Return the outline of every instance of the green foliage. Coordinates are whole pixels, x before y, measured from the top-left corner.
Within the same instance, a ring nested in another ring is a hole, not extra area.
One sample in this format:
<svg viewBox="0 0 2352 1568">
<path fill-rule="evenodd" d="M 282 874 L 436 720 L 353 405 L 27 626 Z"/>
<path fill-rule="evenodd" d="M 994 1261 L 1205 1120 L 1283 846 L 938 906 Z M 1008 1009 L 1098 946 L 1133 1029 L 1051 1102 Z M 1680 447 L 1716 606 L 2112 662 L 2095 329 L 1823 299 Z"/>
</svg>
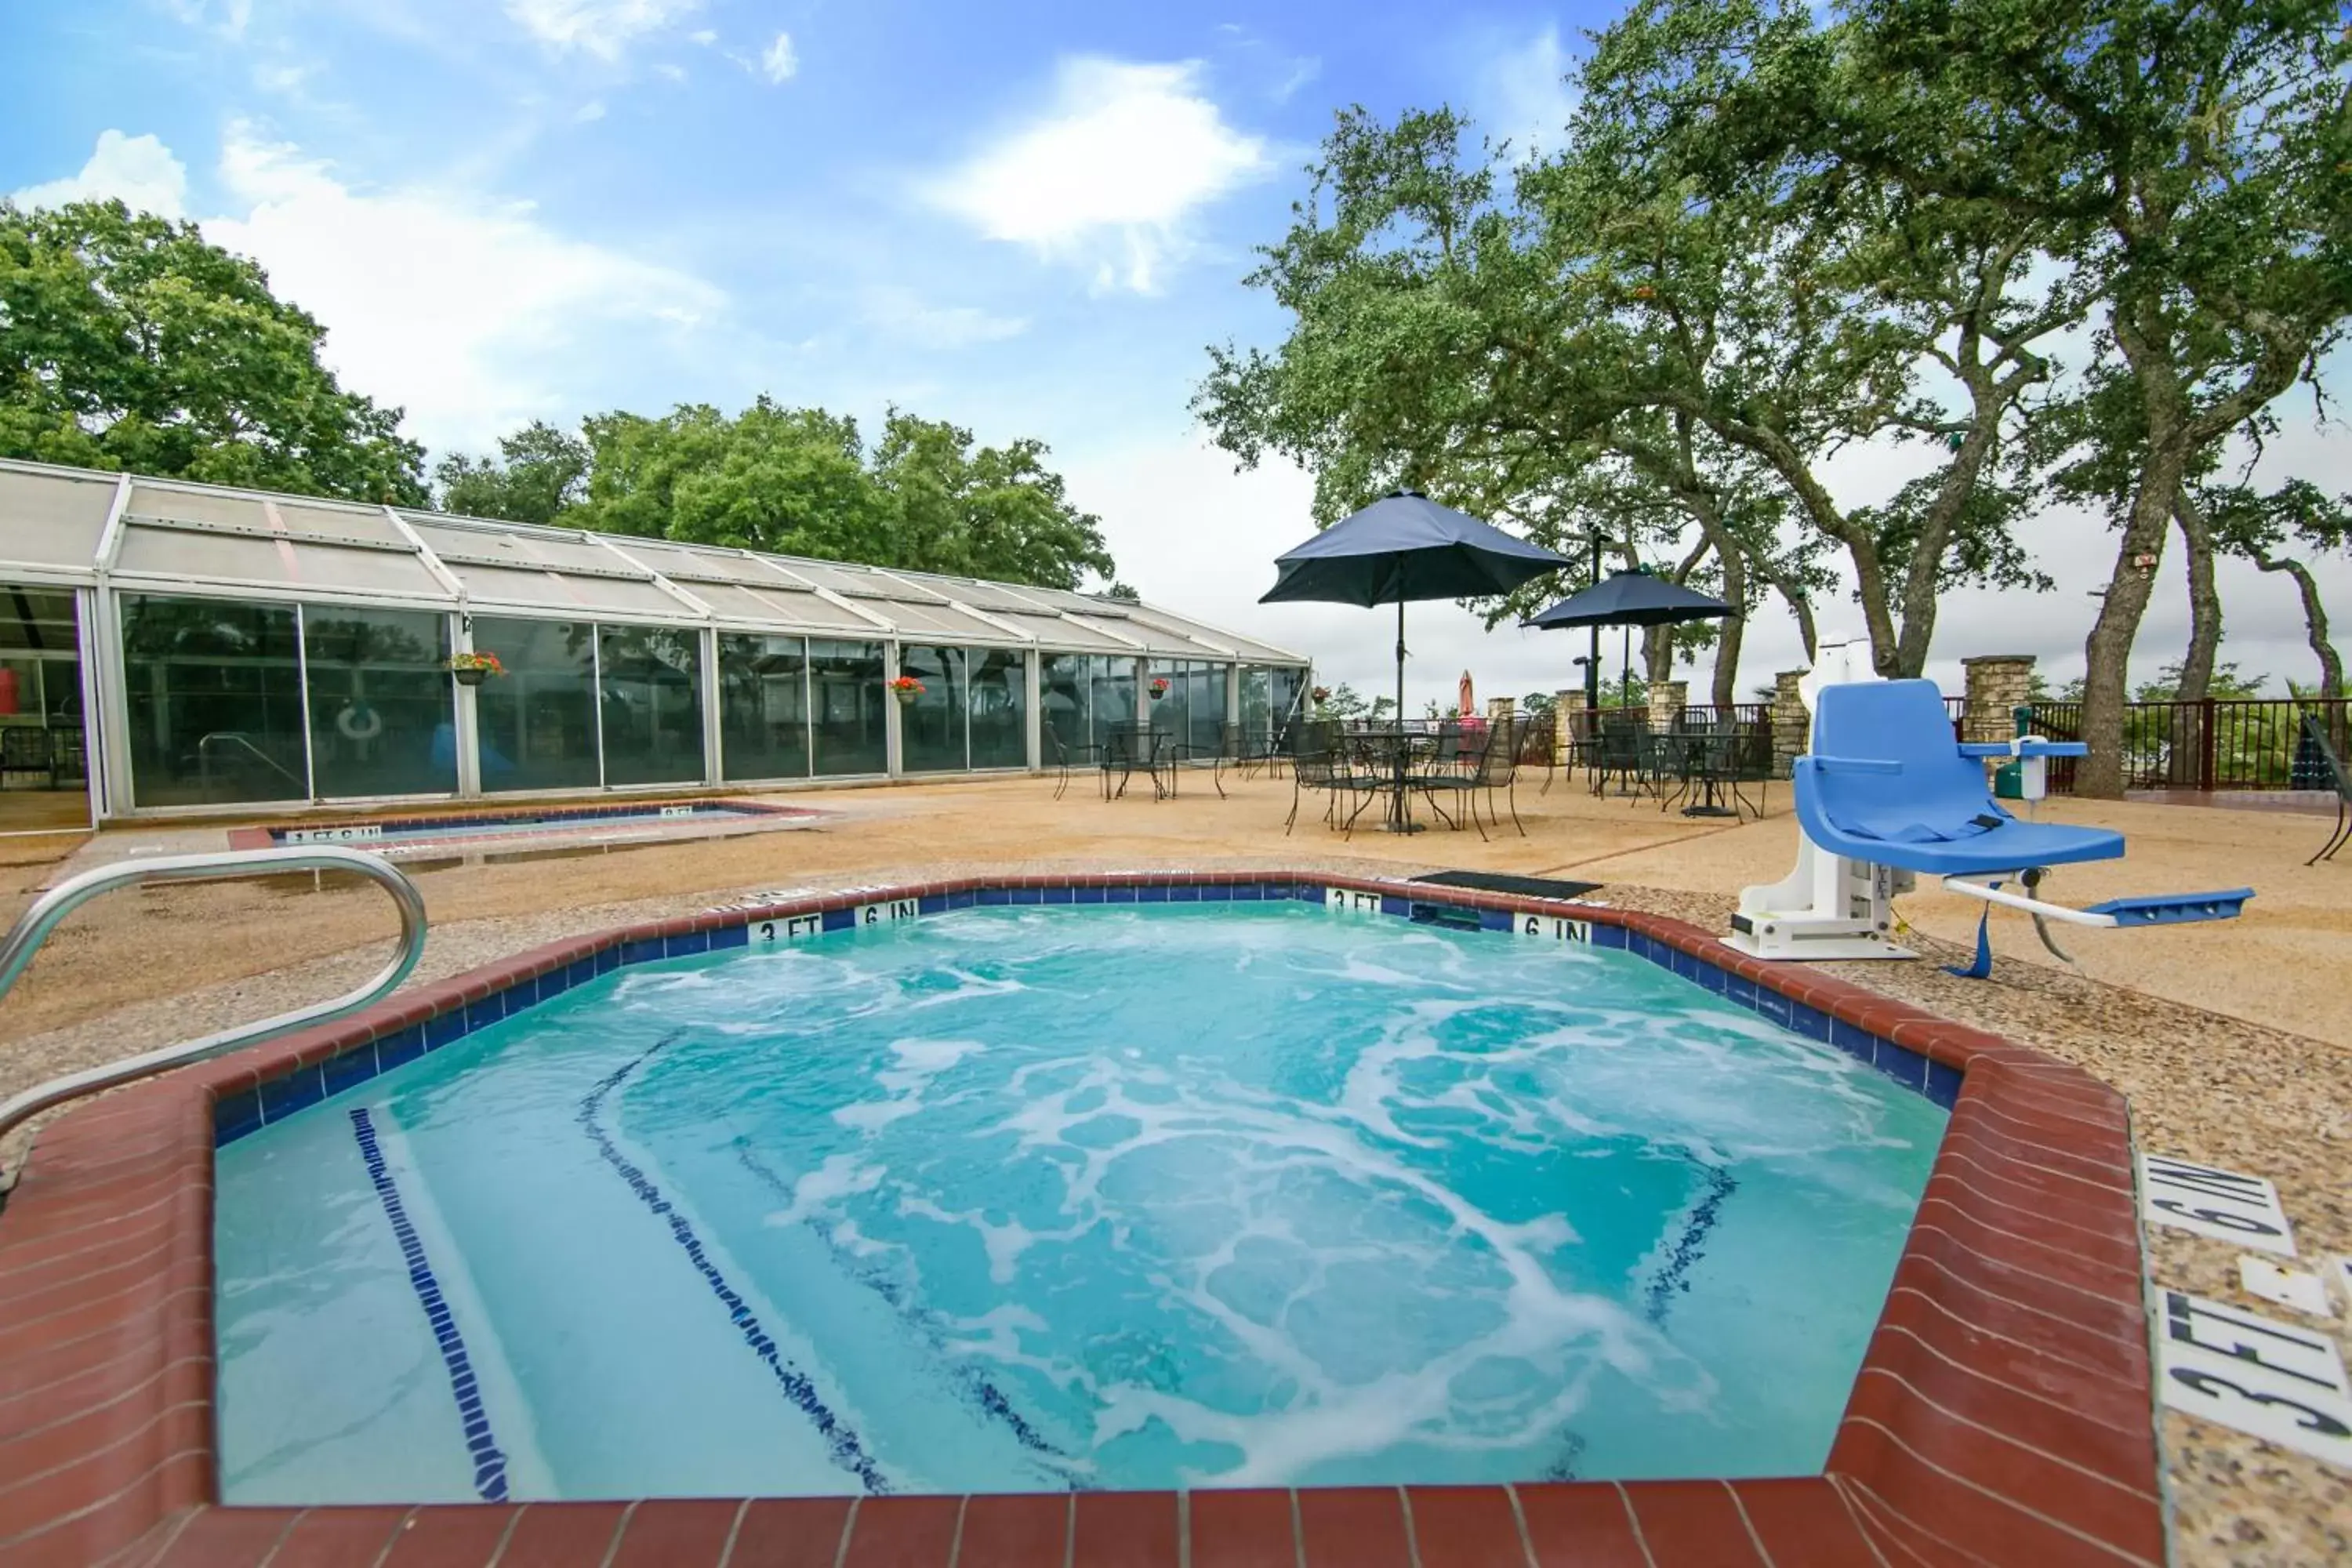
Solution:
<svg viewBox="0 0 2352 1568">
<path fill-rule="evenodd" d="M 2048 368 L 2036 346 L 2080 317 L 2082 294 L 2039 266 L 2045 226 L 2004 228 L 1969 203 L 1920 197 L 1822 165 L 1799 142 L 1835 40 L 1801 6 L 1776 12 L 1739 0 L 1664 0 L 1640 5 L 1601 37 L 1578 81 L 1580 106 L 1565 152 L 1512 168 L 1449 110 L 1406 113 L 1387 126 L 1351 110 L 1326 140 L 1313 193 L 1251 278 L 1291 314 L 1290 334 L 1275 352 L 1217 350 L 1194 405 L 1219 442 L 1245 465 L 1277 450 L 1309 468 L 1326 521 L 1401 480 L 1580 557 L 1592 531 L 1607 535 L 1610 564 L 1655 560 L 1670 577 L 1709 584 L 1750 611 L 1774 588 L 1807 620 L 1832 549 L 1850 555 L 1883 667 L 1914 668 L 1924 660 L 1938 591 L 1964 582 L 2042 586 L 2010 531 L 2023 507 L 2021 426 Z M 1843 446 L 1881 437 L 1939 453 L 1930 475 L 1880 509 L 1845 512 L 1832 499 L 1820 469 Z M 1734 692 L 1738 623 L 1675 633 L 1684 653 L 1721 636 L 1717 694 Z M 1489 608 L 1490 620 L 1519 615 L 1585 578 L 1570 572 Z M 1710 127 L 1733 96 L 1750 120 L 1735 146 Z"/>
<path fill-rule="evenodd" d="M 1045 447 L 1032 439 L 978 448 L 969 430 L 894 411 L 869 453 L 853 419 L 817 408 L 785 408 L 764 396 L 732 418 L 707 404 L 682 405 L 658 419 L 620 411 L 589 418 L 578 438 L 537 423 L 501 442 L 498 459 L 453 457 L 437 469 L 445 509 L 625 534 L 1066 588 L 1114 572 L 1097 519 L 1070 504 L 1061 477 L 1045 466 Z"/>
<path fill-rule="evenodd" d="M 301 310 L 273 296 L 261 268 L 204 240 L 194 226 L 130 212 L 121 202 L 85 202 L 29 212 L 0 200 L 0 456 L 373 501 L 414 503 L 424 500 L 421 447 L 398 435 L 400 411 L 343 391 L 318 359 L 324 330 Z"/>
<path fill-rule="evenodd" d="M 591 455 L 585 442 L 539 420 L 500 441 L 498 458 L 475 458 L 460 453 L 444 459 L 434 470 L 441 510 L 467 515 L 545 525 L 584 496 Z"/>
<path fill-rule="evenodd" d="M 1342 682 L 1329 689 L 1318 706 L 1320 716 L 1344 720 L 1364 717 L 1370 706 L 1370 701 L 1349 684 Z"/>
<path fill-rule="evenodd" d="M 2210 700 L 2222 700 L 2261 698 L 2269 678 L 2263 676 L 2243 677 L 2235 662 L 2218 663 L 2211 674 L 2207 695 Z M 2183 668 L 2179 662 L 2162 666 L 2156 679 L 2143 682 L 2134 690 L 2132 700 L 2144 703 L 2177 701 Z"/>
</svg>

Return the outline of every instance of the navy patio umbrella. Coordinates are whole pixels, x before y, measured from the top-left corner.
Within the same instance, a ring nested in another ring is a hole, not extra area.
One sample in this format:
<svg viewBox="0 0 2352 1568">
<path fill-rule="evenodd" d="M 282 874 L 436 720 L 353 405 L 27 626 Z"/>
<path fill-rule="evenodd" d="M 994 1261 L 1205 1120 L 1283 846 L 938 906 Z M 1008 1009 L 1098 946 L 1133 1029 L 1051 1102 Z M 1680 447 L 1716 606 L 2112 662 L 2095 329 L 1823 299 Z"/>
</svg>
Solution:
<svg viewBox="0 0 2352 1568">
<path fill-rule="evenodd" d="M 1398 605 L 1397 716 L 1401 731 L 1403 719 L 1404 605 L 1407 601 L 1469 598 L 1507 593 L 1548 573 L 1573 564 L 1567 558 L 1410 490 L 1400 490 L 1373 502 L 1277 558 L 1278 580 L 1259 602 L 1332 602 L 1369 607 L 1391 602 Z M 1395 796 L 1389 826 L 1396 831 L 1413 831 L 1405 811 L 1403 747 L 1398 745 Z"/>
<path fill-rule="evenodd" d="M 1706 619 L 1736 618 L 1740 613 L 1726 601 L 1685 587 L 1638 567 L 1617 573 L 1528 619 L 1523 626 L 1544 629 L 1612 626 L 1626 627 L 1621 668 L 1622 690 L 1630 693 L 1630 629 Z"/>
</svg>

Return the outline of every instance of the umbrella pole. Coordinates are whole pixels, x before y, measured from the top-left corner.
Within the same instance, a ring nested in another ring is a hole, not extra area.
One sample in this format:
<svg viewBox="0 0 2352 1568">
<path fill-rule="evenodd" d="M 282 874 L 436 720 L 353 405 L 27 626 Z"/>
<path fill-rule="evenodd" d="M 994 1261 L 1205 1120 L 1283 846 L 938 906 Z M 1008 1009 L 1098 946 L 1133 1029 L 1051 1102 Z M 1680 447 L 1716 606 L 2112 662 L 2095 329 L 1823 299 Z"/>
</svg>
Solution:
<svg viewBox="0 0 2352 1568">
<path fill-rule="evenodd" d="M 1404 671 L 1407 650 L 1404 637 L 1405 601 L 1402 596 L 1398 602 L 1398 623 L 1396 646 L 1396 694 L 1393 795 L 1389 825 L 1391 832 L 1410 833 L 1415 830 L 1409 818 L 1406 777 L 1404 716 Z"/>
</svg>

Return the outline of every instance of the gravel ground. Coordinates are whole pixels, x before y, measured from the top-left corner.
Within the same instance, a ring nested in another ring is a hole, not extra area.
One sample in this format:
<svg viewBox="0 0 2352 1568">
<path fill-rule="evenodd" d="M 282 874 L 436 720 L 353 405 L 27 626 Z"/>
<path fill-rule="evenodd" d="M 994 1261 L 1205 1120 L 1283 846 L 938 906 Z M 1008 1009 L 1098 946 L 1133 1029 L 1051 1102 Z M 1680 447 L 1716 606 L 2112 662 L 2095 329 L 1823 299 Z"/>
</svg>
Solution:
<svg viewBox="0 0 2352 1568">
<path fill-rule="evenodd" d="M 1408 839 L 1249 833 L 1251 854 L 1202 855 L 1201 842 L 1234 843 L 1230 802 L 1069 802 L 1041 833 L 1033 799 L 988 785 L 831 794 L 845 818 L 836 830 L 630 851 L 593 860 L 492 866 L 430 875 L 423 880 L 436 921 L 418 979 L 437 978 L 553 939 L 787 889 L 875 885 L 990 871 L 1277 866 L 1392 875 L 1435 868 L 1433 848 L 1452 863 L 1599 878 L 1622 865 L 1758 862 L 1766 851 L 1710 837 L 1774 828 L 1705 829 L 1648 811 L 1599 815 L 1573 799 L 1531 812 L 1531 837 Z M 2129 1096 L 2140 1148 L 2268 1175 L 2277 1183 L 2306 1263 L 2352 1252 L 2352 1199 L 2344 1173 L 2352 1141 L 2352 1054 L 2343 1045 L 2007 956 L 1990 984 L 1960 981 L 1936 966 L 1967 955 L 1955 944 L 1923 931 L 1910 939 L 1930 963 L 1826 965 L 1844 978 L 2075 1061 Z M 72 922 L 30 978 L 48 981 L 0 1007 L 0 1092 L 348 989 L 381 963 L 392 921 L 373 889 L 326 889 L 292 898 L 247 887 L 210 886 L 128 896 L 108 920 Z M 2161 1426 L 2180 1564 L 2309 1565 L 2352 1563 L 2352 1477 L 2226 1429 L 2166 1414 Z M 2152 1279 L 2279 1317 L 2287 1311 L 2238 1290 L 2235 1247 L 2175 1230 L 2149 1233 Z M 1738 885 L 1656 887 L 1625 872 L 1594 897 L 1722 930 Z M 2256 1016 L 2275 974 L 2235 963 L 2192 976 L 2194 993 Z M 0 881 L 18 904 L 58 867 L 28 842 L 0 853 Z M 1289 787 L 1259 781 L 1236 795 L 1286 806 Z M 1574 854 L 1539 834 L 1546 816 L 1575 832 Z M 0 1148 L 13 1164 L 34 1130 L 24 1130 Z M 2352 1035 L 2336 981 L 2336 1037 Z M 2308 1011 L 2308 988 L 2295 988 L 2293 1016 Z M 1038 857 L 1040 843 L 1085 852 Z M 925 852 L 942 843 L 961 849 L 956 859 Z M 2341 977 L 2347 950 L 2336 949 L 2329 974 Z"/>
</svg>

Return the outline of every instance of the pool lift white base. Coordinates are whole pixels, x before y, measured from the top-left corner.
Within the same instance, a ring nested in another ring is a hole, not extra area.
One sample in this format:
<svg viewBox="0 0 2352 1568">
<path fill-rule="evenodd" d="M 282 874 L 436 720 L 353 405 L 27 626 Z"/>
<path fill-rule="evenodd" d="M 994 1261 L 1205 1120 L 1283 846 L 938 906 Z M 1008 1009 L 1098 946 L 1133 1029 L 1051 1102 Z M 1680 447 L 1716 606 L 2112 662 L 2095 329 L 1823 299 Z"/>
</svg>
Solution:
<svg viewBox="0 0 2352 1568">
<path fill-rule="evenodd" d="M 1918 956 L 1892 941 L 1894 896 L 1912 890 L 1916 879 L 1911 872 L 1821 850 L 1809 837 L 1801 837 L 1796 868 L 1783 881 L 1744 889 L 1727 943 L 1737 950 L 1762 959 L 1800 961 L 1907 959 Z M 1826 684 L 1876 679 L 1866 642 L 1848 641 L 1821 644 L 1812 667 L 1798 683 L 1809 713 L 1818 707 L 1817 693 Z"/>
<path fill-rule="evenodd" d="M 1801 837 L 1796 868 L 1781 882 L 1744 889 L 1727 946 L 1767 961 L 1909 959 L 1919 955 L 1892 941 L 1894 897 L 1914 890 L 1917 877 L 1910 870 L 1824 851 L 1808 837 Z M 2021 868 L 2014 871 L 1941 877 L 1944 889 L 1980 900 L 1989 907 L 1979 926 L 1977 960 L 1952 973 L 1979 978 L 1990 973 L 1989 906 L 2000 905 L 2028 913 L 2045 949 L 2068 964 L 2074 961 L 2053 940 L 2048 921 L 2099 928 L 2230 917 L 2247 895 L 2244 890 L 2180 899 L 2123 899 L 2080 910 L 2031 896 L 2048 874 L 2045 868 Z M 2046 796 L 2046 758 L 2077 751 L 2034 734 L 2000 743 L 1963 745 L 1961 754 L 1981 758 L 2006 755 L 2018 765 L 2021 796 L 2031 808 Z M 1818 710 L 1817 693 L 1826 685 L 1877 680 L 1866 642 L 1822 644 L 1814 666 L 1798 684 L 1809 710 Z M 2021 880 L 2027 892 L 2011 891 L 2000 884 Z"/>
</svg>

